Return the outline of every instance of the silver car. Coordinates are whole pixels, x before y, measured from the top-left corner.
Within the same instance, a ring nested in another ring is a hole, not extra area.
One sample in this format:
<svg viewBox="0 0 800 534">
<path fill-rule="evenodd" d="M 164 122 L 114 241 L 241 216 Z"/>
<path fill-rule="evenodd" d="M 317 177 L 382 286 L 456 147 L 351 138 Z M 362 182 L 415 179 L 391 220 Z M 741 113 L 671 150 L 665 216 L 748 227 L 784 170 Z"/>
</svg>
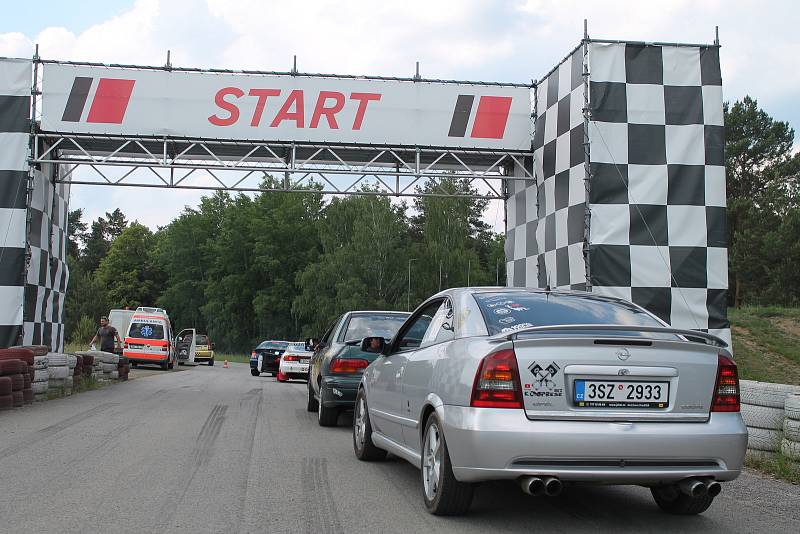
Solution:
<svg viewBox="0 0 800 534">
<path fill-rule="evenodd" d="M 388 344 L 368 337 L 361 344 L 365 351 L 372 345 L 382 355 L 367 367 L 357 394 L 353 432 L 355 455 L 362 460 L 380 460 L 388 451 L 420 467 L 424 502 L 429 512 L 442 515 L 463 514 L 470 508 L 475 482 L 504 479 L 518 481 L 524 493 L 557 496 L 565 483 L 632 484 L 649 487 L 658 506 L 671 514 L 696 514 L 705 511 L 721 489 L 719 482 L 734 480 L 740 473 L 746 450 L 747 432 L 739 411 L 738 371 L 722 339 L 701 332 L 673 329 L 644 309 L 626 301 L 588 293 L 506 288 L 459 288 L 441 292 L 422 303 Z"/>
</svg>

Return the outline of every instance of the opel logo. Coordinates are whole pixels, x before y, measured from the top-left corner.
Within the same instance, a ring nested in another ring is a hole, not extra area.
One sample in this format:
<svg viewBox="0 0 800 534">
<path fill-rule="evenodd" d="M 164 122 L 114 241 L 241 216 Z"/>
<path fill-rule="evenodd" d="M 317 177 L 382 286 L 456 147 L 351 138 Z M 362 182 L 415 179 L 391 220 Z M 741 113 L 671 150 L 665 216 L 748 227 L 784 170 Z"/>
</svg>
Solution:
<svg viewBox="0 0 800 534">
<path fill-rule="evenodd" d="M 631 355 L 627 348 L 622 348 L 615 353 L 618 358 L 622 361 L 627 361 L 630 357 Z"/>
<path fill-rule="evenodd" d="M 618 371 L 618 375 L 623 376 L 628 376 L 630 373 L 629 369 L 627 369 L 623 368 Z"/>
</svg>

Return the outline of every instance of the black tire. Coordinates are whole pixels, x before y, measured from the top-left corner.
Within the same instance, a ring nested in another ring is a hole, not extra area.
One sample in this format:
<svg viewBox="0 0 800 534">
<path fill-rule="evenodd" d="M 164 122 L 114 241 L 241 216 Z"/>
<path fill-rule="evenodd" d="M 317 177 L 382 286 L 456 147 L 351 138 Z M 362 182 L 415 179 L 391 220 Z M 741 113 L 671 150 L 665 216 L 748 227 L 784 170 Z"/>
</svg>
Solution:
<svg viewBox="0 0 800 534">
<path fill-rule="evenodd" d="M 163 370 L 168 370 L 169 368 L 169 363 L 167 362 L 163 362 L 165 363 L 160 364 L 160 368 Z"/>
<path fill-rule="evenodd" d="M 307 405 L 307 412 L 318 412 L 318 402 L 315 397 L 313 391 L 312 386 L 310 380 L 307 385 L 308 396 Z"/>
<path fill-rule="evenodd" d="M 353 421 L 353 443 L 355 455 L 359 460 L 366 461 L 377 461 L 386 459 L 387 451 L 376 447 L 372 440 L 372 431 L 366 397 L 363 390 L 359 390 L 356 400 Z M 359 430 L 363 431 L 363 437 L 359 437 Z M 359 429 L 359 425 L 363 425 L 363 428 Z"/>
<path fill-rule="evenodd" d="M 453 473 L 448 450 L 442 426 L 435 413 L 431 413 L 427 419 L 423 435 L 421 451 L 422 455 L 420 470 L 423 499 L 427 510 L 434 515 L 451 516 L 462 515 L 468 512 L 473 498 L 474 490 L 474 484 L 459 482 L 455 477 Z M 426 458 L 426 449 L 430 432 L 437 431 L 438 445 L 436 450 L 440 451 L 439 466 L 439 476 L 431 498 L 426 490 L 425 478 L 428 471 L 425 464 Z"/>
<path fill-rule="evenodd" d="M 208 361 L 208 366 L 214 366 L 214 360 L 213 358 Z"/>
<path fill-rule="evenodd" d="M 168 361 L 167 368 L 167 369 L 171 370 L 174 369 L 174 362 L 172 361 Z"/>
<path fill-rule="evenodd" d="M 320 426 L 327 427 L 332 427 L 337 426 L 339 414 L 339 409 L 335 407 L 325 407 L 322 401 L 322 391 L 320 388 L 320 399 L 318 403 L 318 422 Z"/>
<path fill-rule="evenodd" d="M 650 490 L 657 505 L 665 512 L 675 515 L 696 515 L 702 513 L 707 510 L 714 500 L 714 497 L 707 495 L 696 497 L 689 496 L 672 487 L 664 488 L 655 487 Z"/>
<path fill-rule="evenodd" d="M 134 362 L 131 362 L 131 367 L 135 369 L 136 368 L 138 368 L 138 363 Z"/>
<path fill-rule="evenodd" d="M 260 376 L 259 370 L 251 368 L 251 375 L 255 377 Z"/>
</svg>

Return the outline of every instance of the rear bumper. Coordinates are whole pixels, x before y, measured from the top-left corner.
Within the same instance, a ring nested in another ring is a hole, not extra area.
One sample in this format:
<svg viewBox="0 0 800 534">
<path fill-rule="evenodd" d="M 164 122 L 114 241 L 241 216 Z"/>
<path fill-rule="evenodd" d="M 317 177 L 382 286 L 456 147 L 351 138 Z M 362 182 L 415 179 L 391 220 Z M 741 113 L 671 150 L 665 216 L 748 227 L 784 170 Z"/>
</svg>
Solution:
<svg viewBox="0 0 800 534">
<path fill-rule="evenodd" d="M 286 362 L 282 361 L 280 365 L 280 370 L 283 374 L 293 376 L 300 376 L 307 377 L 309 372 L 309 364 L 307 363 Z"/>
<path fill-rule="evenodd" d="M 336 407 L 346 409 L 350 409 L 354 407 L 359 385 L 361 380 L 361 376 L 353 377 L 347 377 L 343 376 L 339 377 L 325 376 L 322 380 L 320 391 L 320 401 L 324 407 Z"/>
<path fill-rule="evenodd" d="M 673 482 L 689 477 L 711 477 L 720 481 L 733 480 L 740 474 L 747 444 L 747 431 L 739 413 L 713 413 L 707 423 L 636 423 L 549 421 L 529 421 L 521 410 L 477 408 L 445 405 L 443 424 L 455 476 L 460 481 L 511 479 L 524 475 L 546 475 L 559 477 L 563 480 L 608 484 L 633 484 L 654 485 Z"/>
</svg>

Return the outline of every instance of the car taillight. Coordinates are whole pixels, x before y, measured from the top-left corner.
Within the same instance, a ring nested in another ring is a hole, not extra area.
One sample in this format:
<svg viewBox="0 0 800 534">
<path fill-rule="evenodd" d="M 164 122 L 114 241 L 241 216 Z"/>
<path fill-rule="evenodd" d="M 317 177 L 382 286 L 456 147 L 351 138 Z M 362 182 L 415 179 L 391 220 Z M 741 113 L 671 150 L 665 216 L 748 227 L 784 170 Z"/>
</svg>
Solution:
<svg viewBox="0 0 800 534">
<path fill-rule="evenodd" d="M 506 349 L 488 355 L 483 359 L 475 377 L 470 406 L 475 407 L 502 408 L 523 408 L 522 396 L 517 361 L 513 349 Z"/>
<path fill-rule="evenodd" d="M 283 355 L 283 360 L 289 362 L 294 362 L 299 361 L 299 358 L 297 356 L 293 355 L 285 355 L 284 357 Z"/>
<path fill-rule="evenodd" d="M 330 372 L 336 374 L 340 374 L 357 373 L 362 371 L 370 364 L 366 359 L 350 359 L 334 358 L 330 364 Z"/>
<path fill-rule="evenodd" d="M 711 412 L 740 412 L 740 401 L 739 384 L 737 367 L 734 361 L 727 357 L 720 354 L 718 357 L 718 369 Z"/>
</svg>

